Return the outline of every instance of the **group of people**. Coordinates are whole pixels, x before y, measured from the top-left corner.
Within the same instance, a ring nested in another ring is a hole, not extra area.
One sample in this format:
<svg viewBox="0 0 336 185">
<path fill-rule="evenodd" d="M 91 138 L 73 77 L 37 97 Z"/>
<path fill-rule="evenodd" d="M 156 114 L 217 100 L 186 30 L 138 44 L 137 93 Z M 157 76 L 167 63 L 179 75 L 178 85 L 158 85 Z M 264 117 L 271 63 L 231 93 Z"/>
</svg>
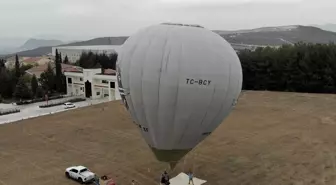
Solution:
<svg viewBox="0 0 336 185">
<path fill-rule="evenodd" d="M 160 183 L 162 184 L 160 185 L 169 185 L 170 183 L 170 178 L 167 172 L 165 170 L 163 174 L 162 172 Z M 194 185 L 193 178 L 193 174 L 190 170 L 188 173 L 188 185 L 190 185 L 190 183 L 193 185 Z"/>
<path fill-rule="evenodd" d="M 160 181 L 161 185 L 170 185 L 170 178 L 167 172 L 165 171 L 161 174 L 161 178 Z M 188 185 L 190 185 L 190 182 L 193 185 L 194 185 L 193 178 L 193 174 L 190 170 L 188 173 L 188 178 L 189 180 Z M 99 181 L 99 177 L 96 175 L 94 179 L 94 184 L 98 185 L 100 184 Z M 102 180 L 106 180 L 108 179 L 106 175 L 105 175 L 101 177 Z M 131 183 L 132 185 L 136 185 L 135 180 L 132 180 Z"/>
</svg>

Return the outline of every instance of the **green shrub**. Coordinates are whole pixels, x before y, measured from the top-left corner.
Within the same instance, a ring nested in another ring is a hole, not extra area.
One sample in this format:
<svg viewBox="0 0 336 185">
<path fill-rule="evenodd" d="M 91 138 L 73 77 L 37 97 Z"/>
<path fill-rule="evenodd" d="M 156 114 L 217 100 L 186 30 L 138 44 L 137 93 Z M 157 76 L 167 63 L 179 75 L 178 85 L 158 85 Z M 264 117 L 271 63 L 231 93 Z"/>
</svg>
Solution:
<svg viewBox="0 0 336 185">
<path fill-rule="evenodd" d="M 62 105 L 67 102 L 75 103 L 77 102 L 81 102 L 87 100 L 84 98 L 75 98 L 73 99 L 72 99 L 65 101 L 58 102 L 52 103 L 41 105 L 38 107 L 43 108 L 47 108 L 57 106 Z"/>
<path fill-rule="evenodd" d="M 41 102 L 46 101 L 45 98 L 37 98 L 37 99 L 22 101 L 16 103 L 16 105 L 24 105 L 28 104 Z M 64 97 L 61 95 L 58 96 L 50 97 L 49 96 L 48 100 L 60 99 Z"/>
<path fill-rule="evenodd" d="M 15 113 L 20 112 L 20 109 L 15 109 L 17 108 L 13 109 L 6 109 L 0 110 L 0 116 L 5 115 L 11 114 Z"/>
<path fill-rule="evenodd" d="M 85 101 L 87 99 L 83 98 L 75 98 L 71 100 L 68 101 L 72 103 L 73 103 Z"/>
</svg>

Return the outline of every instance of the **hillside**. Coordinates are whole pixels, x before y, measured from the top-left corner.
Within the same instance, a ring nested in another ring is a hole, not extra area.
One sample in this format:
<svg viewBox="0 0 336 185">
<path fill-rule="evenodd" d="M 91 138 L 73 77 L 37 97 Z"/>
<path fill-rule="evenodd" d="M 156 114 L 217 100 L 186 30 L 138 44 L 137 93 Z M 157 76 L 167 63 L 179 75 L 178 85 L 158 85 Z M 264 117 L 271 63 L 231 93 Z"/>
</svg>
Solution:
<svg viewBox="0 0 336 185">
<path fill-rule="evenodd" d="M 213 31 L 219 34 L 226 39 L 229 43 L 238 43 L 256 45 L 267 45 L 276 46 L 284 44 L 289 44 L 296 43 L 301 41 L 311 43 L 323 43 L 336 42 L 336 33 L 320 29 L 315 27 L 309 26 L 282 26 L 280 27 L 267 27 L 249 30 L 227 31 L 221 31 L 219 30 Z"/>
<path fill-rule="evenodd" d="M 121 45 L 126 41 L 128 37 L 124 36 L 120 37 L 103 37 L 92 39 L 91 40 L 83 41 L 68 44 L 60 45 L 63 46 L 78 46 L 95 45 Z"/>
<path fill-rule="evenodd" d="M 16 54 L 18 54 L 20 56 L 30 57 L 34 57 L 43 55 L 47 54 L 51 52 L 51 46 L 48 46 L 44 47 L 40 47 L 35 49 L 27 50 L 16 53 L 9 55 L 6 56 L 6 58 L 7 58 Z"/>
<path fill-rule="evenodd" d="M 329 31 L 336 32 L 336 24 L 324 24 L 320 25 L 310 25 L 312 26 L 320 28 L 324 30 Z"/>
<path fill-rule="evenodd" d="M 100 37 L 102 38 L 97 38 L 85 41 L 76 42 L 68 44 L 63 44 L 58 46 L 77 46 L 96 45 L 121 45 L 125 42 L 128 37 Z M 48 46 L 44 47 L 40 47 L 35 49 L 24 51 L 18 52 L 17 54 L 21 56 L 33 57 L 38 56 L 44 55 L 50 53 L 52 49 L 51 50 L 52 46 Z M 14 55 L 13 53 L 12 55 L 8 55 L 8 57 Z"/>
<path fill-rule="evenodd" d="M 41 47 L 50 46 L 55 46 L 59 45 L 64 44 L 62 41 L 58 40 L 52 40 L 36 39 L 33 38 L 28 40 L 20 47 L 20 49 L 25 50 L 29 50 Z"/>
<path fill-rule="evenodd" d="M 0 55 L 5 55 L 3 56 L 13 53 L 18 53 L 16 52 L 26 51 L 42 47 L 51 46 L 56 46 L 61 44 L 65 44 L 65 43 L 59 40 L 55 40 L 39 39 L 32 38 L 25 41 L 18 45 L 14 39 L 8 39 L 8 41 L 14 41 L 10 44 L 7 44 L 7 46 L 5 41 L 1 47 L 0 45 Z M 16 46 L 12 46 L 16 43 L 17 44 Z M 5 39 L 0 39 L 0 41 L 4 40 Z M 37 51 L 41 51 L 39 48 Z M 38 52 L 33 52 L 36 53 L 40 53 Z M 11 42 L 6 42 L 8 43 L 10 43 Z"/>
<path fill-rule="evenodd" d="M 17 51 L 18 51 L 18 49 L 27 39 L 28 38 L 16 37 L 5 37 L 5 38 L 0 36 L 0 55 L 3 55 L 13 53 Z"/>
</svg>

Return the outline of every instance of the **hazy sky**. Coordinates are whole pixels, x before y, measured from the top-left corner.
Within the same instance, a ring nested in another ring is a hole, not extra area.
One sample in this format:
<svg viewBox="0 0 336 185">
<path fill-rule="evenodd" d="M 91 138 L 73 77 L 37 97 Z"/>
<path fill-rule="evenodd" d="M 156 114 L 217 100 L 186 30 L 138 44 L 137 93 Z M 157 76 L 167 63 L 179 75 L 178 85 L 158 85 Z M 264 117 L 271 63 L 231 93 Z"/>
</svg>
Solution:
<svg viewBox="0 0 336 185">
<path fill-rule="evenodd" d="M 28 37 L 40 35 L 90 36 L 115 36 L 130 35 L 142 27 L 163 22 L 175 22 L 199 24 L 209 29 L 220 29 L 225 30 L 251 28 L 266 26 L 271 26 L 297 24 L 313 24 L 336 23 L 336 0 L 0 0 L 0 37 Z"/>
</svg>

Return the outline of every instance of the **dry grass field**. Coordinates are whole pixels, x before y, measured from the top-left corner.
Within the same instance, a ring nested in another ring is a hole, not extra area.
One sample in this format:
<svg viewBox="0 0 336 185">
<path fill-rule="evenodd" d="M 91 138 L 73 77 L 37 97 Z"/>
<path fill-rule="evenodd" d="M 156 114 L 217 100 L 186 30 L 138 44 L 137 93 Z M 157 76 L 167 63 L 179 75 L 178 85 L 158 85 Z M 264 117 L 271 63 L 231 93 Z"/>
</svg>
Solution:
<svg viewBox="0 0 336 185">
<path fill-rule="evenodd" d="M 307 185 L 316 184 L 327 185 L 336 184 L 336 95 L 326 95 L 268 92 L 255 92 L 249 91 L 243 93 L 236 108 L 220 127 L 181 162 L 171 174 L 176 174 L 180 171 L 194 165 L 196 177 L 208 180 L 208 185 Z M 140 185 L 157 185 L 160 174 L 168 165 L 157 162 L 149 150 L 137 129 L 119 101 L 117 101 L 36 118 L 0 126 L 0 185 L 70 185 L 78 183 L 64 178 L 64 171 L 66 167 L 79 164 L 87 166 L 99 175 L 112 174 L 119 185 L 128 185 L 134 178 Z"/>
</svg>

